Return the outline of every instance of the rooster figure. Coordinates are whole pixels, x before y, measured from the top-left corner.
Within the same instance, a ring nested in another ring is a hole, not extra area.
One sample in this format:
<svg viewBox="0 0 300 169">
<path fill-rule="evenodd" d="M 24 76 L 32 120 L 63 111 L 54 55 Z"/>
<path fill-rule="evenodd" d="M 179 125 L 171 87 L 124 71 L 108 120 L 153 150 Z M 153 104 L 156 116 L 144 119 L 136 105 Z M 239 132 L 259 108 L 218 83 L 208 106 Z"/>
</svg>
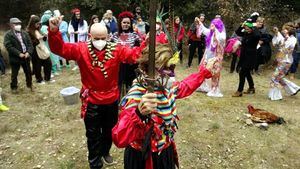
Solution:
<svg viewBox="0 0 300 169">
<path fill-rule="evenodd" d="M 251 115 L 251 117 L 250 117 L 252 121 L 257 122 L 263 123 L 261 122 L 270 123 L 275 123 L 282 124 L 286 123 L 284 119 L 281 117 L 279 117 L 275 115 L 274 114 L 262 109 L 257 109 L 252 106 L 253 105 L 248 105 L 248 110 Z"/>
</svg>

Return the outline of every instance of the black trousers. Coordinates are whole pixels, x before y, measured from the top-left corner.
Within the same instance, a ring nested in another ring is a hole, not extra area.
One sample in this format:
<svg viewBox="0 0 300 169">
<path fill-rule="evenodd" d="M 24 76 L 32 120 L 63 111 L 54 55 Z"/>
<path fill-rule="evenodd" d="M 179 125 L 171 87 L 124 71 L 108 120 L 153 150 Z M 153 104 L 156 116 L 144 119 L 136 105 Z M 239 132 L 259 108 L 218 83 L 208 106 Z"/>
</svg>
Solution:
<svg viewBox="0 0 300 169">
<path fill-rule="evenodd" d="M 190 67 L 192 63 L 192 61 L 194 57 L 196 50 L 198 50 L 198 63 L 199 65 L 202 59 L 203 55 L 204 52 L 202 51 L 204 50 L 202 44 L 201 46 L 201 42 L 199 41 L 190 41 L 189 51 L 189 55 L 188 66 Z"/>
<path fill-rule="evenodd" d="M 11 66 L 11 89 L 17 89 L 18 87 L 18 79 L 17 79 L 20 68 L 21 67 L 22 67 L 26 78 L 26 86 L 30 88 L 32 87 L 32 80 L 30 64 L 30 60 L 28 57 L 27 59 L 22 61 L 18 63 L 14 63 L 10 64 Z"/>
<path fill-rule="evenodd" d="M 39 58 L 37 54 L 38 53 L 34 53 L 32 57 L 32 59 L 33 71 L 37 82 L 40 82 L 44 80 L 47 81 L 49 81 L 51 77 L 51 73 L 52 63 L 50 57 L 49 58 L 44 60 Z M 43 69 L 44 75 L 44 79 L 42 76 L 42 67 Z"/>
<path fill-rule="evenodd" d="M 60 62 L 60 66 L 63 66 L 63 60 L 61 59 L 58 61 Z M 66 65 L 69 65 L 69 60 L 66 60 Z"/>
<path fill-rule="evenodd" d="M 175 169 L 175 162 L 173 146 L 169 146 L 169 147 L 162 151 L 160 154 L 156 153 L 152 153 L 153 167 L 155 169 Z M 142 153 L 141 151 L 136 150 L 129 146 L 129 147 L 126 148 L 124 154 L 124 169 L 145 169 L 146 162 L 143 158 Z"/>
<path fill-rule="evenodd" d="M 179 51 L 180 51 L 179 55 L 181 64 L 183 61 L 183 57 L 182 44 L 183 46 L 182 42 L 181 42 L 177 43 L 178 52 Z"/>
<path fill-rule="evenodd" d="M 88 156 L 89 164 L 91 169 L 101 169 L 103 165 L 100 157 L 104 156 L 109 155 L 109 152 L 112 145 L 112 129 L 117 122 L 118 118 L 118 103 L 114 101 L 114 103 L 106 105 L 97 105 L 89 103 L 87 109 L 86 116 L 84 120 L 86 129 L 87 144 L 89 153 Z"/>
<path fill-rule="evenodd" d="M 251 72 L 249 72 L 253 69 L 248 68 L 244 68 L 242 67 L 239 73 L 239 84 L 238 91 L 241 92 L 242 92 L 244 88 L 245 80 L 247 79 L 249 86 L 249 88 L 252 88 L 250 89 L 254 88 L 254 84 L 253 79 L 251 75 Z"/>
<path fill-rule="evenodd" d="M 127 91 L 131 88 L 133 80 L 136 78 L 136 74 L 135 71 L 138 67 L 138 64 L 129 64 L 121 63 L 120 65 L 119 74 L 119 78 L 118 83 L 120 90 L 122 86 L 122 84 L 125 84 L 126 86 L 126 91 Z"/>
<path fill-rule="evenodd" d="M 232 59 L 230 68 L 230 72 L 233 72 L 235 70 L 236 66 L 237 58 L 237 54 L 233 53 L 232 55 Z"/>
<path fill-rule="evenodd" d="M 5 63 L 0 53 L 0 75 L 3 74 L 5 74 Z"/>
</svg>

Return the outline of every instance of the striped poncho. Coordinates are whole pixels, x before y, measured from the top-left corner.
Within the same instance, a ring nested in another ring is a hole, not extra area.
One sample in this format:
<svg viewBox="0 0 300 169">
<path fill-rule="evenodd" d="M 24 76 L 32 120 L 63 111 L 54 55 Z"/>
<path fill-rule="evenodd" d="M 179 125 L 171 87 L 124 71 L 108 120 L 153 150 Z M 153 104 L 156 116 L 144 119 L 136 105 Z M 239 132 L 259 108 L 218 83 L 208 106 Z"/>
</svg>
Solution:
<svg viewBox="0 0 300 169">
<path fill-rule="evenodd" d="M 174 135 L 177 129 L 176 121 L 178 120 L 175 103 L 177 99 L 181 99 L 190 96 L 203 82 L 206 78 L 210 78 L 212 76 L 211 72 L 201 65 L 198 72 L 191 74 L 183 80 L 174 82 L 170 88 L 166 88 L 162 90 L 158 88 L 154 88 L 154 91 L 157 95 L 158 103 L 157 110 L 151 113 L 149 121 L 145 120 L 145 116 L 140 116 L 138 109 L 138 104 L 140 103 L 142 96 L 148 92 L 148 89 L 135 82 L 133 84 L 127 95 L 121 100 L 121 110 L 118 121 L 112 130 L 112 138 L 115 145 L 120 148 L 124 148 L 130 146 L 139 151 L 141 150 L 147 132 L 152 130 L 151 135 L 151 152 L 160 152 L 171 145 L 175 145 L 174 140 Z"/>
<path fill-rule="evenodd" d="M 159 90 L 156 87 L 154 93 L 158 94 L 157 95 L 157 99 L 159 100 L 157 108 L 157 111 L 151 114 L 151 120 L 154 125 L 152 137 L 151 142 L 151 148 L 153 152 L 159 152 L 168 147 L 174 140 L 174 133 L 176 132 L 177 128 L 176 120 L 178 120 L 176 109 L 176 105 L 175 100 L 178 87 L 175 83 L 170 89 Z M 143 87 L 137 83 L 134 83 L 132 87 L 129 91 L 127 95 L 122 99 L 121 104 L 122 109 L 129 109 L 135 107 L 137 107 L 143 95 L 148 91 Z M 139 141 L 131 142 L 132 147 L 137 149 L 141 149 L 141 144 Z"/>
</svg>

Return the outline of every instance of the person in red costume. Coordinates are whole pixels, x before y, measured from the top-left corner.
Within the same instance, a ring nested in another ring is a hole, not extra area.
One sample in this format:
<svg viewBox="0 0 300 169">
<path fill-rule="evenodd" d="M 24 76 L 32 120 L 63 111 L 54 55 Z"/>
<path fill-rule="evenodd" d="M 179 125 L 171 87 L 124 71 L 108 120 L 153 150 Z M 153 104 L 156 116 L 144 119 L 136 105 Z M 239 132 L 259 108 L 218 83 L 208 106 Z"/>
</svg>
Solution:
<svg viewBox="0 0 300 169">
<path fill-rule="evenodd" d="M 174 21 L 174 30 L 175 36 L 177 47 L 180 52 L 179 54 L 180 58 L 180 61 L 182 64 L 183 60 L 183 53 L 182 51 L 183 39 L 185 35 L 185 30 L 183 25 L 178 16 L 175 16 Z"/>
<path fill-rule="evenodd" d="M 133 83 L 132 87 L 121 102 L 121 110 L 118 122 L 113 129 L 112 134 L 113 141 L 116 146 L 120 148 L 125 148 L 124 157 L 124 169 L 175 169 L 175 164 L 179 169 L 174 139 L 174 135 L 177 129 L 177 125 L 176 121 L 179 119 L 176 111 L 176 100 L 184 98 L 192 94 L 201 84 L 206 78 L 210 78 L 213 72 L 210 72 L 214 61 L 212 61 L 204 67 L 203 66 L 199 67 L 199 71 L 190 75 L 182 81 L 168 84 L 169 70 L 174 63 L 174 59 L 168 44 L 157 44 L 155 55 L 155 67 L 157 71 L 155 81 L 154 92 L 148 92 L 148 77 L 146 74 L 148 67 L 148 55 L 149 51 L 148 46 L 143 52 L 142 57 L 138 59 L 140 73 L 136 80 Z"/>
<path fill-rule="evenodd" d="M 158 17 L 156 17 L 156 43 L 164 44 L 168 43 L 168 39 L 166 35 L 163 30 L 162 23 L 161 19 Z"/>
<path fill-rule="evenodd" d="M 109 153 L 112 143 L 112 136 L 111 130 L 116 123 L 118 118 L 118 101 L 119 95 L 118 82 L 119 66 L 121 62 L 130 63 L 135 63 L 138 57 L 140 56 L 143 45 L 140 47 L 132 48 L 124 46 L 120 46 L 107 41 L 108 37 L 107 28 L 103 25 L 99 23 L 96 23 L 91 26 L 90 33 L 90 41 L 78 43 L 64 43 L 64 42 L 58 28 L 58 19 L 52 18 L 49 22 L 49 32 L 48 36 L 49 40 L 49 45 L 52 52 L 61 56 L 69 60 L 75 60 L 78 64 L 80 70 L 82 86 L 81 92 L 80 94 L 82 102 L 81 115 L 84 120 L 86 130 L 87 144 L 89 153 L 88 156 L 89 164 L 91 169 L 102 168 L 103 163 L 109 165 L 114 163 L 112 158 Z"/>
</svg>

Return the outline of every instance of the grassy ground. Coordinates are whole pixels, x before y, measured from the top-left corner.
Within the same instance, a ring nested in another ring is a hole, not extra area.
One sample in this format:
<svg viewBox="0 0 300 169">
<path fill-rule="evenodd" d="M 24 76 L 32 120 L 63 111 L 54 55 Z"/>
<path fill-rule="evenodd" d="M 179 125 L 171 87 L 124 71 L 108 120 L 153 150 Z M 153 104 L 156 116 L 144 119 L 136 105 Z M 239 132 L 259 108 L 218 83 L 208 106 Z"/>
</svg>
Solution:
<svg viewBox="0 0 300 169">
<path fill-rule="evenodd" d="M 179 117 L 179 130 L 176 136 L 177 147 L 180 157 L 180 168 L 190 169 L 207 168 L 219 169 L 228 168 L 238 169 L 242 168 L 251 169 L 277 169 L 286 168 L 293 169 L 300 168 L 300 108 L 300 96 L 286 97 L 281 101 L 271 101 L 267 99 L 268 86 L 271 70 L 265 70 L 262 76 L 254 76 L 257 91 L 255 95 L 250 95 L 239 98 L 232 98 L 231 94 L 237 89 L 238 75 L 228 73 L 228 63 L 224 63 L 225 67 L 222 73 L 221 88 L 224 98 L 211 98 L 202 93 L 197 93 L 186 99 L 177 101 Z M 20 94 L 12 95 L 9 88 L 10 78 L 9 70 L 7 75 L 1 78 L 0 84 L 4 91 L 4 103 L 10 107 L 10 111 L 0 113 L 0 168 L 25 169 L 35 168 L 56 169 L 88 169 L 86 141 L 84 124 L 80 118 L 80 104 L 73 106 L 66 106 L 59 94 L 60 89 L 69 86 L 80 87 L 80 77 L 78 72 L 63 70 L 60 76 L 55 77 L 56 83 L 40 86 L 35 84 L 35 93 L 26 90 L 24 76 L 22 70 L 19 77 Z M 253 126 L 247 126 L 241 119 L 246 112 L 249 102 L 256 107 L 266 109 L 286 119 L 287 125 L 271 125 L 268 130 L 262 130 Z M 118 164 L 109 168 L 122 169 L 123 150 L 113 147 L 111 151 Z M 177 70 L 177 77 L 181 79 L 197 69 L 195 65 L 192 69 L 186 69 L 184 65 L 178 65 Z M 294 82 L 300 83 L 299 79 Z"/>
</svg>

